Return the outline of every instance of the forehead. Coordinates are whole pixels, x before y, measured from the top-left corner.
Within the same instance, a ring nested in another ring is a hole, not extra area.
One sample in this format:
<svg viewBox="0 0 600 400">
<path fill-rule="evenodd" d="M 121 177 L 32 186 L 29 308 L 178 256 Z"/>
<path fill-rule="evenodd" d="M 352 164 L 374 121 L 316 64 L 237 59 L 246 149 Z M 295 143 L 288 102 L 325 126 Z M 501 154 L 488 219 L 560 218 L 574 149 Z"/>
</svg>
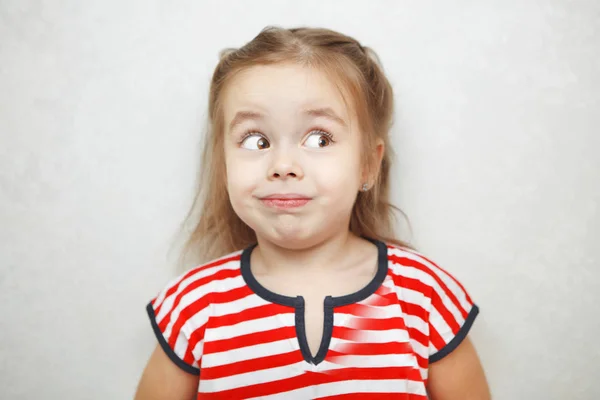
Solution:
<svg viewBox="0 0 600 400">
<path fill-rule="evenodd" d="M 328 107 L 348 121 L 349 111 L 339 86 L 325 73 L 314 68 L 302 66 L 295 64 L 276 64 L 274 65 L 257 65 L 244 70 L 235 75 L 228 84 L 223 96 L 223 104 L 225 119 L 229 118 L 238 111 L 245 108 L 254 108 L 269 114 L 294 112 L 300 108 L 313 107 Z"/>
</svg>

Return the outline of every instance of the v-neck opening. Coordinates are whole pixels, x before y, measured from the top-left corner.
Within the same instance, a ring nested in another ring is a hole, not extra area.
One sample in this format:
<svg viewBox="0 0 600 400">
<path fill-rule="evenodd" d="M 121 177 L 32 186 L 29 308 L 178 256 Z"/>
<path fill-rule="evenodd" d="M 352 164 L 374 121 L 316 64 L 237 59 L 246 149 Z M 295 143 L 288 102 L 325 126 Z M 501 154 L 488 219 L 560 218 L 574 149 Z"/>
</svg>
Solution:
<svg viewBox="0 0 600 400">
<path fill-rule="evenodd" d="M 374 294 L 384 281 L 388 271 L 387 245 L 380 240 L 362 237 L 376 245 L 378 253 L 377 258 L 377 270 L 375 275 L 367 285 L 353 293 L 341 296 L 326 296 L 323 301 L 323 331 L 320 344 L 317 352 L 314 356 L 310 351 L 306 334 L 305 319 L 305 302 L 304 297 L 300 295 L 292 297 L 276 293 L 266 288 L 259 282 L 251 271 L 250 262 L 251 253 L 257 245 L 256 243 L 244 249 L 241 255 L 241 262 L 240 266 L 243 279 L 250 289 L 258 296 L 269 302 L 295 308 L 295 329 L 299 347 L 305 361 L 315 366 L 324 360 L 328 351 L 332 337 L 334 321 L 334 308 L 359 302 Z"/>
</svg>

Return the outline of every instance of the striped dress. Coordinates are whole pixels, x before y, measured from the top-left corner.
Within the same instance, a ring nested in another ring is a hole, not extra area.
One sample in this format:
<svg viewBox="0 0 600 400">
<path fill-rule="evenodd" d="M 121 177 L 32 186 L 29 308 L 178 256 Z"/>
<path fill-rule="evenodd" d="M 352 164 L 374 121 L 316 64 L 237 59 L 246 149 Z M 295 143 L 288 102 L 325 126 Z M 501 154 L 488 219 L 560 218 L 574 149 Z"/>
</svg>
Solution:
<svg viewBox="0 0 600 400">
<path fill-rule="evenodd" d="M 375 276 L 369 284 L 357 292 L 339 297 L 327 296 L 324 300 L 324 328 L 320 348 L 314 357 L 309 350 L 304 327 L 304 298 L 276 294 L 263 287 L 252 274 L 250 267 L 250 255 L 255 245 L 195 268 L 173 280 L 147 305 L 147 312 L 160 345 L 175 364 L 188 373 L 199 375 L 198 399 L 427 399 L 426 386 L 429 364 L 441 359 L 457 347 L 465 337 L 479 311 L 460 282 L 418 252 L 371 239 L 378 248 L 378 266 Z"/>
</svg>

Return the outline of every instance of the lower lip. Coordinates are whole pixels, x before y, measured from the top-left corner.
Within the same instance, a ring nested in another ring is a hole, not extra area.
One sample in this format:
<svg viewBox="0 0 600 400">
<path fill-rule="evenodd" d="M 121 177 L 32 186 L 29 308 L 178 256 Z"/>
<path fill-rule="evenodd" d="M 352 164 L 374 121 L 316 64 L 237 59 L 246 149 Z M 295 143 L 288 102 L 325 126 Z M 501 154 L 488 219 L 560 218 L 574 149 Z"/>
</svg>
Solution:
<svg viewBox="0 0 600 400">
<path fill-rule="evenodd" d="M 283 209 L 289 209 L 301 207 L 308 203 L 311 199 L 260 199 L 264 204 L 269 207 Z"/>
</svg>

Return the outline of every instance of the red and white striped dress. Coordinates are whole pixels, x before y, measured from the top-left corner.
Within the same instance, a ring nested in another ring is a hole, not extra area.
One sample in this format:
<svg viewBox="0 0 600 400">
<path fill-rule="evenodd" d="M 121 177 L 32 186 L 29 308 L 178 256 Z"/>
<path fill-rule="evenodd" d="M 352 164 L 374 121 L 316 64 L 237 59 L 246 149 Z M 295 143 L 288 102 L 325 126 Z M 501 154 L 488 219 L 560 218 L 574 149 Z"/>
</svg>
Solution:
<svg viewBox="0 0 600 400">
<path fill-rule="evenodd" d="M 197 399 L 427 399 L 426 384 L 429 365 L 450 353 L 465 338 L 479 310 L 460 283 L 430 260 L 414 251 L 372 240 L 379 248 L 378 270 L 372 281 L 358 292 L 342 297 L 326 297 L 324 301 L 324 329 L 320 349 L 314 358 L 309 351 L 304 328 L 304 301 L 301 296 L 293 297 L 283 296 L 267 290 L 255 279 L 250 270 L 250 256 L 253 246 L 193 269 L 172 281 L 146 308 L 159 343 L 172 360 L 183 370 L 200 376 Z"/>
</svg>

